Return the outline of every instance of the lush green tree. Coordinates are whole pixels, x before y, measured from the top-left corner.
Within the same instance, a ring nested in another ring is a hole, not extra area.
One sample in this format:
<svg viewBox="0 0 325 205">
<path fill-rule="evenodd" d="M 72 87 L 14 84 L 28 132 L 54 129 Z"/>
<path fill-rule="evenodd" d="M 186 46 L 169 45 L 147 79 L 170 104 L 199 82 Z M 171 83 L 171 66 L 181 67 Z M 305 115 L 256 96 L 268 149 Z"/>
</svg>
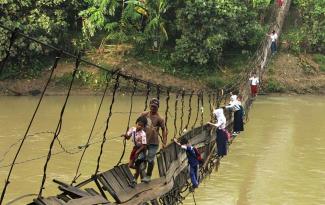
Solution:
<svg viewBox="0 0 325 205">
<path fill-rule="evenodd" d="M 45 0 L 23 0 L 19 1 L 13 0 L 5 0 L 0 2 L 1 11 L 0 16 L 0 23 L 3 25 L 12 29 L 16 28 L 27 35 L 33 37 L 42 42 L 62 47 L 61 45 L 66 45 L 68 44 L 61 44 L 62 40 L 68 36 L 66 31 L 70 31 L 77 26 L 78 18 L 78 11 L 82 6 L 79 1 L 73 0 L 55 0 L 51 1 Z M 31 63 L 35 63 L 39 60 L 35 57 L 41 54 L 45 54 L 51 50 L 44 48 L 39 44 L 25 39 L 26 38 L 18 37 L 11 51 L 11 56 L 14 60 L 10 61 L 15 65 L 16 68 L 22 68 Z M 0 39 L 1 43 L 0 50 L 0 57 L 3 58 L 8 47 L 8 39 L 11 34 L 4 29 L 0 29 Z M 71 47 L 71 43 L 67 46 Z"/>
<path fill-rule="evenodd" d="M 303 46 L 307 46 L 306 50 L 317 51 L 325 52 L 325 0 L 295 0 L 294 2 L 297 6 L 303 23 L 301 29 L 300 33 L 298 35 L 302 36 L 304 41 Z"/>
<path fill-rule="evenodd" d="M 176 46 L 172 57 L 175 62 L 182 65 L 187 64 L 191 66 L 215 67 L 218 62 L 223 50 L 226 46 L 230 46 L 233 48 L 240 48 L 244 46 L 250 46 L 256 44 L 260 38 L 262 29 L 257 20 L 257 13 L 253 10 L 249 10 L 246 3 L 241 1 L 233 0 L 226 1 L 222 0 L 211 0 L 209 1 L 199 0 L 187 1 L 185 7 L 178 11 L 177 20 L 177 24 L 178 28 L 181 32 L 181 37 L 176 40 Z"/>
</svg>

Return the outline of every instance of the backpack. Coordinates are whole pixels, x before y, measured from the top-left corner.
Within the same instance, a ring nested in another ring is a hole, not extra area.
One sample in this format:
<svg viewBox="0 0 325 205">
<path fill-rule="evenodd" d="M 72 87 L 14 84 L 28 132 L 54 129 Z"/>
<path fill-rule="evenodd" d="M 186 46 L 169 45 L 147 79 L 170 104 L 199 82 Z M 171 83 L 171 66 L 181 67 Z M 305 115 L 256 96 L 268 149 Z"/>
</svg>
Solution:
<svg viewBox="0 0 325 205">
<path fill-rule="evenodd" d="M 200 165 L 202 165 L 204 161 L 203 161 L 200 151 L 195 147 L 193 147 L 196 157 L 196 158 L 198 161 Z"/>
</svg>

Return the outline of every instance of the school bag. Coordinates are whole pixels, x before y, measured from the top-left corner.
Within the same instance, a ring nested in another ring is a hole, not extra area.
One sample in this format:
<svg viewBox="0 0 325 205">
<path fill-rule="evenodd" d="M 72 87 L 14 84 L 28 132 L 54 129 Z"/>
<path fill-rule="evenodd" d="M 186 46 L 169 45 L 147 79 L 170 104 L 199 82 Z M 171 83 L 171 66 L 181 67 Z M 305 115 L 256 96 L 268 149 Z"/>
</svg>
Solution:
<svg viewBox="0 0 325 205">
<path fill-rule="evenodd" d="M 196 147 L 193 147 L 196 157 L 200 165 L 202 165 L 204 162 L 200 152 Z"/>
</svg>

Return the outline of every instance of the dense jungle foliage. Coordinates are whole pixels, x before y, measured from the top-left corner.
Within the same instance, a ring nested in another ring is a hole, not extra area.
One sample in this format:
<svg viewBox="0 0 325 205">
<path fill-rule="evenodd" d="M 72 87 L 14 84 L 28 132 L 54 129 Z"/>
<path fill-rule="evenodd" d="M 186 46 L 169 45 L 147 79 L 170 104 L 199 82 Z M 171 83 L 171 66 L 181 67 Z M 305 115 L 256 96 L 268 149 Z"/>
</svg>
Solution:
<svg viewBox="0 0 325 205">
<path fill-rule="evenodd" d="M 140 57 L 146 56 L 164 65 L 173 72 L 181 73 L 202 71 L 206 73 L 217 69 L 225 60 L 229 51 L 239 51 L 236 53 L 252 53 L 264 36 L 272 16 L 269 15 L 271 10 L 277 8 L 272 0 L 127 0 L 20 0 L 0 0 L 0 24 L 13 29 L 17 29 L 27 35 L 44 42 L 74 53 L 81 52 L 108 44 L 127 44 L 132 46 L 132 55 Z M 293 0 L 293 6 L 297 11 L 299 27 L 291 30 L 286 37 L 291 49 L 295 51 L 325 52 L 325 0 Z M 38 72 L 46 66 L 47 58 L 54 54 L 47 48 L 18 36 L 10 52 L 10 66 L 1 74 L 2 78 L 10 78 Z M 4 58 L 12 34 L 0 28 L 0 59 Z"/>
</svg>

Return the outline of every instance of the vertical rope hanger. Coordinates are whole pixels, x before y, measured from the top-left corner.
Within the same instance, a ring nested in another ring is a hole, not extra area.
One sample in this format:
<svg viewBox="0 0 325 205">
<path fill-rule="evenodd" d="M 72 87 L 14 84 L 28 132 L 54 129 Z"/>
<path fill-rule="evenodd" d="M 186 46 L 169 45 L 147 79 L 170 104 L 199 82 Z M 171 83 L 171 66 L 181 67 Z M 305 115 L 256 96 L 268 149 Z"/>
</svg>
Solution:
<svg viewBox="0 0 325 205">
<path fill-rule="evenodd" d="M 11 34 L 9 46 L 6 52 L 6 54 L 4 58 L 4 59 L 1 60 L 0 65 L 0 75 L 1 75 L 4 69 L 4 67 L 6 63 L 6 62 L 10 55 L 10 51 L 16 39 L 18 30 L 17 27 Z"/>
<path fill-rule="evenodd" d="M 221 89 L 218 91 L 217 100 L 217 107 L 220 107 L 221 105 L 222 100 L 224 96 L 224 91 L 225 90 Z"/>
<path fill-rule="evenodd" d="M 180 126 L 179 135 L 181 136 L 183 132 L 183 125 L 184 109 L 184 103 L 185 91 L 183 88 L 181 95 L 181 112 L 180 121 L 181 119 Z"/>
<path fill-rule="evenodd" d="M 169 107 L 170 93 L 170 88 L 168 88 L 166 92 L 167 92 L 166 103 L 165 118 L 165 126 L 167 129 L 167 125 L 168 117 Z"/>
<path fill-rule="evenodd" d="M 191 129 L 193 129 L 195 126 L 197 122 L 200 108 L 199 105 L 200 107 L 200 95 L 198 91 L 197 96 L 197 108 L 196 117 Z"/>
<path fill-rule="evenodd" d="M 177 110 L 178 103 L 179 91 L 177 91 L 175 101 L 175 105 L 174 120 L 174 138 L 176 138 L 177 134 L 177 112 L 178 108 Z"/>
<path fill-rule="evenodd" d="M 65 101 L 62 107 L 60 114 L 60 118 L 57 125 L 52 141 L 51 141 L 46 161 L 43 170 L 43 176 L 40 188 L 38 197 L 40 197 L 42 196 L 42 192 L 44 188 L 44 186 L 46 179 L 46 173 L 48 165 L 49 162 L 52 154 L 52 149 L 55 141 L 58 137 L 61 131 L 63 119 L 64 112 L 68 101 L 74 80 L 80 64 L 80 54 L 79 54 L 76 60 L 75 67 L 75 69 L 74 69 L 68 90 L 68 92 L 66 96 Z"/>
<path fill-rule="evenodd" d="M 9 186 L 10 181 L 10 177 L 16 161 L 20 153 L 22 147 L 26 139 L 31 126 L 37 113 L 44 96 L 45 93 L 47 89 L 51 79 L 60 59 L 60 57 L 62 53 L 60 52 L 59 52 L 51 69 L 51 72 L 49 77 L 46 83 L 42 93 L 35 110 L 27 128 L 19 146 L 19 147 L 12 162 L 11 166 L 9 170 L 7 178 L 1 195 L 0 204 L 2 204 L 6 191 L 8 184 Z"/>
<path fill-rule="evenodd" d="M 147 84 L 146 89 L 147 87 L 146 95 L 145 104 L 144 111 L 146 111 L 148 107 L 148 100 L 150 93 L 151 89 L 150 84 L 148 81 Z"/>
<path fill-rule="evenodd" d="M 160 98 L 161 89 L 159 83 L 156 88 L 157 96 L 158 101 Z"/>
<path fill-rule="evenodd" d="M 75 175 L 71 183 L 71 185 L 76 182 L 76 181 L 79 176 L 78 174 L 81 164 L 82 161 L 86 151 L 89 146 L 89 143 L 91 138 L 96 124 L 104 99 L 106 95 L 110 80 L 111 80 L 112 76 L 111 74 L 110 77 L 108 77 L 109 73 L 106 73 L 106 83 L 103 95 L 102 96 L 98 109 L 93 123 L 90 133 L 84 148 L 79 161 L 76 171 Z"/>
<path fill-rule="evenodd" d="M 200 95 L 201 107 L 201 124 L 200 122 L 201 126 L 203 126 L 204 120 L 204 93 L 202 90 Z"/>
<path fill-rule="evenodd" d="M 106 141 L 106 135 L 108 128 L 109 123 L 112 115 L 112 109 L 115 101 L 115 97 L 117 90 L 119 87 L 119 77 L 120 77 L 119 73 L 118 73 L 115 79 L 115 82 L 113 90 L 112 98 L 111 103 L 109 108 L 109 112 L 108 116 L 106 120 L 106 126 L 103 135 L 100 151 L 97 161 L 97 165 L 94 174 L 95 175 L 97 174 L 99 170 L 100 162 L 103 151 L 103 147 Z"/>
<path fill-rule="evenodd" d="M 187 122 L 184 128 L 184 130 L 188 131 L 187 130 L 190 122 L 192 111 L 192 99 L 194 92 L 193 90 L 192 90 L 189 97 L 189 101 L 188 106 L 189 106 L 188 113 L 188 117 Z"/>
<path fill-rule="evenodd" d="M 133 98 L 136 90 L 137 84 L 137 83 L 134 79 L 133 82 L 133 87 L 130 100 L 130 107 L 127 126 L 125 133 L 128 132 L 128 131 L 130 127 L 130 123 L 133 107 Z M 116 165 L 117 166 L 119 166 L 125 154 L 126 146 L 126 140 L 124 137 L 123 142 L 123 150 L 120 158 Z"/>
<path fill-rule="evenodd" d="M 213 103 L 213 98 L 214 94 L 209 93 L 208 96 L 209 109 L 210 113 L 210 120 L 214 119 L 213 118 L 213 106 L 214 108 Z"/>
</svg>

